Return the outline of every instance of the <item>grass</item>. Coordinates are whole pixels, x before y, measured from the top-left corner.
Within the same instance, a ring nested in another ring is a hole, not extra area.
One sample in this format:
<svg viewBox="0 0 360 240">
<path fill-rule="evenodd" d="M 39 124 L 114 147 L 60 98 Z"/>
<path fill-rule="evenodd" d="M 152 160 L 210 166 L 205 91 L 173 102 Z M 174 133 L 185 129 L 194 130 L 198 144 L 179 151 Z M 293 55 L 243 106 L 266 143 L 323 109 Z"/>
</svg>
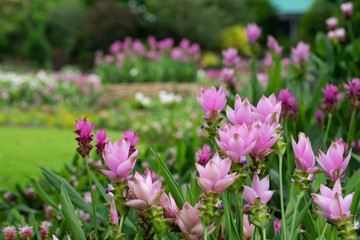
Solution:
<svg viewBox="0 0 360 240">
<path fill-rule="evenodd" d="M 71 163 L 72 159 L 74 156 L 77 145 L 74 134 L 71 129 L 41 128 L 32 128 L 16 127 L 0 126 L 0 135 L 2 138 L 0 146 L 0 188 L 12 188 L 17 182 L 24 186 L 28 181 L 28 177 L 35 177 L 42 176 L 38 166 L 41 166 L 52 170 L 59 170 L 63 167 L 65 163 Z M 121 137 L 121 133 L 113 131 L 108 133 L 114 137 Z"/>
</svg>

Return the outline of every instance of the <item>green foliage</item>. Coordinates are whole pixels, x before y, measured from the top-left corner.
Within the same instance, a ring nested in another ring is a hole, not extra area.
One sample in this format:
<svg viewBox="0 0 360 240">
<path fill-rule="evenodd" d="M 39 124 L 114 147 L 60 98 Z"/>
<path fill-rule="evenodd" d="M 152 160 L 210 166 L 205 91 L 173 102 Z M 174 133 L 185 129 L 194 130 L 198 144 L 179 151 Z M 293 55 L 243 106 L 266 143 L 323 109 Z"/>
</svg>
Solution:
<svg viewBox="0 0 360 240">
<path fill-rule="evenodd" d="M 220 44 L 222 49 L 226 49 L 231 47 L 236 48 L 238 49 L 240 54 L 245 55 L 250 55 L 250 49 L 249 47 L 247 38 L 245 34 L 245 28 L 240 25 L 235 25 L 233 26 L 227 27 L 223 29 L 221 34 L 222 36 L 221 44 Z"/>
</svg>

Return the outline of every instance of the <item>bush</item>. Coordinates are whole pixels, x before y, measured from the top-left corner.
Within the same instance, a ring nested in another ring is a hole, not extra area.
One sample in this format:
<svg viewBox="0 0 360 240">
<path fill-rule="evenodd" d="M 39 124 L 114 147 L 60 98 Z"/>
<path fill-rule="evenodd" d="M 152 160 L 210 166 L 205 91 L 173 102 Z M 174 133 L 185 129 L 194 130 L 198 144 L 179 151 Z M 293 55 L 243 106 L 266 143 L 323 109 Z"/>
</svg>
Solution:
<svg viewBox="0 0 360 240">
<path fill-rule="evenodd" d="M 231 47 L 236 48 L 238 49 L 241 54 L 245 55 L 249 55 L 250 53 L 250 49 L 249 47 L 247 38 L 245 34 L 245 30 L 242 26 L 238 25 L 234 25 L 226 28 L 222 30 L 221 34 L 222 38 L 221 44 L 220 45 L 222 49 L 226 49 Z"/>
</svg>

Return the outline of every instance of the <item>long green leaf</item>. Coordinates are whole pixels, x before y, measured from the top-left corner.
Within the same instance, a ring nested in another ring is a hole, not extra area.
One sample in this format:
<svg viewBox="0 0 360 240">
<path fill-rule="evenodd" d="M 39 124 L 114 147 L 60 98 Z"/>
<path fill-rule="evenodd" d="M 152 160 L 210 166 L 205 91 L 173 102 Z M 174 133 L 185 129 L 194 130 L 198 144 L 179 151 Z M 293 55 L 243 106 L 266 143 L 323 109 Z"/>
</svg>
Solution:
<svg viewBox="0 0 360 240">
<path fill-rule="evenodd" d="M 174 179 L 172 175 L 164 162 L 155 151 L 151 148 L 150 149 L 155 157 L 157 163 L 160 167 L 161 170 L 163 174 L 163 176 L 167 183 L 169 187 L 171 193 L 176 203 L 179 208 L 182 208 L 185 202 L 185 197 L 183 192 L 181 188 L 177 182 Z"/>
<path fill-rule="evenodd" d="M 105 201 L 105 202 L 109 201 L 109 199 L 107 195 L 105 194 L 105 190 L 103 186 L 100 182 L 99 180 L 93 172 L 91 174 L 97 188 L 101 195 Z"/>
<path fill-rule="evenodd" d="M 295 221 L 295 230 L 299 226 L 306 214 L 313 201 L 312 197 L 311 200 L 307 202 L 300 212 L 297 215 Z M 287 226 L 291 226 L 292 222 L 292 215 L 290 215 L 286 220 L 286 224 Z"/>
<path fill-rule="evenodd" d="M 138 231 L 138 232 L 135 237 L 134 240 L 143 240 L 143 235 L 142 231 Z"/>
<path fill-rule="evenodd" d="M 354 173 L 348 181 L 345 188 L 346 190 L 346 195 L 347 195 L 355 191 L 355 189 L 359 182 L 360 176 L 360 169 L 358 169 L 355 174 Z M 355 154 L 352 154 L 352 156 L 353 158 Z M 355 156 L 359 157 L 358 155 Z"/>
<path fill-rule="evenodd" d="M 30 178 L 30 181 L 36 193 L 40 198 L 43 201 L 47 204 L 51 206 L 55 209 L 58 210 L 58 206 L 57 205 L 46 192 L 35 180 Z"/>
<path fill-rule="evenodd" d="M 357 209 L 359 204 L 360 198 L 360 180 L 358 177 L 357 181 L 358 180 L 356 185 L 355 192 L 350 208 L 351 214 L 355 215 Z"/>
<path fill-rule="evenodd" d="M 73 238 L 79 240 L 86 240 L 84 233 L 81 228 L 80 225 L 79 219 L 76 217 L 75 212 L 66 188 L 64 185 L 61 185 L 61 204 L 62 208 L 61 209 L 65 218 L 65 220 L 69 229 L 73 235 Z"/>
<path fill-rule="evenodd" d="M 32 227 L 33 225 L 34 230 L 37 240 L 42 240 L 39 231 L 35 218 L 34 214 L 32 212 L 29 216 L 29 222 Z"/>
<path fill-rule="evenodd" d="M 240 238 L 236 227 L 234 222 L 234 218 L 232 213 L 231 206 L 229 202 L 229 194 L 226 189 L 221 196 L 222 201 L 224 206 L 225 220 L 226 227 L 225 228 L 228 234 L 228 239 L 236 240 L 240 240 Z"/>
</svg>

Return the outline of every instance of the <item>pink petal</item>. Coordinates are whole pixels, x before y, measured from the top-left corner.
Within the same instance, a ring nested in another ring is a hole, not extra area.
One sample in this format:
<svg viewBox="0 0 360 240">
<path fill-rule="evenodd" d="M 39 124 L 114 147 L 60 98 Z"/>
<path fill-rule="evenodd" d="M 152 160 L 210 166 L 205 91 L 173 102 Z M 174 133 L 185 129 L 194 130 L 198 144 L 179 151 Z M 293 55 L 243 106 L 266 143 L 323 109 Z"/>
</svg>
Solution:
<svg viewBox="0 0 360 240">
<path fill-rule="evenodd" d="M 250 204 L 253 205 L 254 203 L 254 199 L 258 197 L 256 192 L 251 188 L 247 186 L 244 186 L 243 196 L 246 201 Z"/>
<path fill-rule="evenodd" d="M 128 200 L 125 204 L 125 205 L 138 210 L 142 210 L 146 208 L 147 204 L 144 200 L 138 199 L 131 199 L 133 200 Z"/>
</svg>

